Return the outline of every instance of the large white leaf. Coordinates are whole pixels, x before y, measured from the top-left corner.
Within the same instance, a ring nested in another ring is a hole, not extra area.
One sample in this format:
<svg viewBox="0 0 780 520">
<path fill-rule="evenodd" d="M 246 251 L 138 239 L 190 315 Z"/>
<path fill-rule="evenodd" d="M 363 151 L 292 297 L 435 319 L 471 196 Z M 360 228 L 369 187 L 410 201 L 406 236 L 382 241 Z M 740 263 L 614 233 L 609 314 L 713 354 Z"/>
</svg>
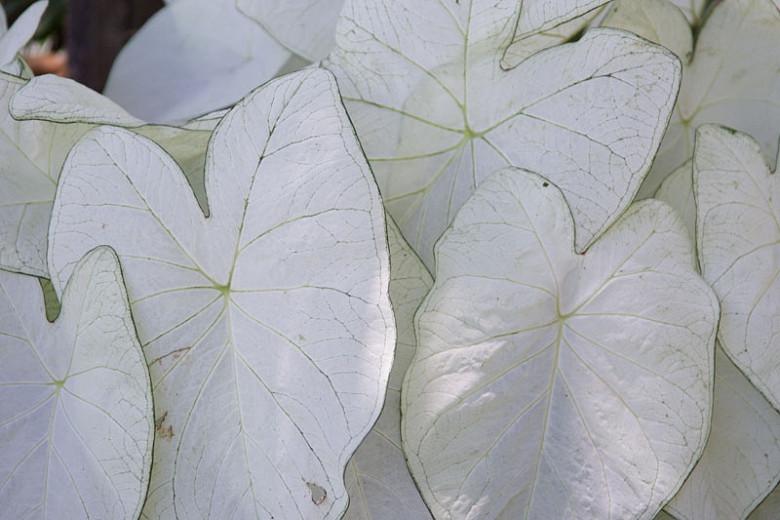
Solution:
<svg viewBox="0 0 780 520">
<path fill-rule="evenodd" d="M 697 204 L 697 245 L 703 276 L 711 284 L 721 301 L 720 343 L 734 362 L 779 410 L 780 407 L 780 294 L 780 182 L 770 171 L 758 143 L 746 135 L 712 125 L 705 125 L 697 132 L 694 162 L 694 191 Z"/>
<path fill-rule="evenodd" d="M 32 37 L 37 29 L 41 18 L 48 5 L 48 0 L 42 0 L 34 3 L 24 11 L 9 29 L 0 36 L 0 69 L 4 72 L 15 74 L 19 74 L 19 65 L 16 61 L 17 54 L 28 42 Z M 3 14 L 3 26 L 5 26 L 5 17 Z"/>
<path fill-rule="evenodd" d="M 290 58 L 291 54 L 256 24 L 240 13 L 235 6 L 235 0 L 186 0 L 176 2 L 160 10 L 139 30 L 122 50 L 114 63 L 106 85 L 105 94 L 136 116 L 151 122 L 177 122 L 233 104 L 254 88 L 275 76 Z"/>
<path fill-rule="evenodd" d="M 678 520 L 711 520 L 715 519 L 742 520 L 771 492 L 780 479 L 780 415 L 723 353 L 721 348 L 717 348 L 714 387 L 714 400 L 711 432 L 702 457 L 679 492 L 666 507 Z"/>
<path fill-rule="evenodd" d="M 669 52 L 626 33 L 603 29 L 589 32 L 580 42 L 539 52 L 510 71 L 500 70 L 500 47 L 512 33 L 520 1 L 465 0 L 458 3 L 405 0 L 390 3 L 383 0 L 348 0 L 342 13 L 335 49 L 325 65 L 336 73 L 345 101 L 375 174 L 388 209 L 398 223 L 404 235 L 429 267 L 432 263 L 432 247 L 460 207 L 483 178 L 505 165 L 524 167 L 544 175 L 562 189 L 575 217 L 577 248 L 582 251 L 627 207 L 650 164 L 673 106 L 679 82 L 679 63 Z"/>
<path fill-rule="evenodd" d="M 55 323 L 47 323 L 41 289 L 36 278 L 0 271 L 0 466 L 0 518 L 4 520 L 34 519 L 99 519 L 135 520 L 140 512 L 147 489 L 152 455 L 153 428 L 152 401 L 149 378 L 141 349 L 136 336 L 118 262 L 110 250 L 102 248 L 91 253 L 77 265 L 64 293 L 61 313 Z"/>
<path fill-rule="evenodd" d="M 272 81 L 246 98 L 223 118 L 208 147 L 206 177 L 210 216 L 205 218 L 175 162 L 149 140 L 120 129 L 104 127 L 84 136 L 65 163 L 53 212 L 49 256 L 53 284 L 59 289 L 80 252 L 99 243 L 116 248 L 125 272 L 133 311 L 151 374 L 158 430 L 150 493 L 144 511 L 145 518 L 302 518 L 337 518 L 347 506 L 343 476 L 346 463 L 381 411 L 393 354 L 395 331 L 388 295 L 389 269 L 382 203 L 330 74 L 318 68 Z"/>
<path fill-rule="evenodd" d="M 46 262 L 47 239 L 51 207 L 61 166 L 67 154 L 79 138 L 96 125 L 106 123 L 132 127 L 135 131 L 153 138 L 167 149 L 185 169 L 192 184 L 201 193 L 204 153 L 211 130 L 186 131 L 170 127 L 145 125 L 100 95 L 73 81 L 53 76 L 42 76 L 28 81 L 0 72 L 0 197 L 0 268 L 46 277 L 48 273 Z"/>
<path fill-rule="evenodd" d="M 413 474 L 436 518 L 619 519 L 651 519 L 678 489 L 700 455 L 709 431 L 717 300 L 693 268 L 693 252 L 681 221 L 667 205 L 654 200 L 633 205 L 584 255 L 574 254 L 572 219 L 561 193 L 542 177 L 521 171 L 501 171 L 481 185 L 438 244 L 435 285 L 417 315 L 418 350 L 405 379 L 402 407 L 404 446 Z"/>
<path fill-rule="evenodd" d="M 333 47 L 337 22 L 344 0 L 232 0 L 237 4 L 239 10 L 254 20 L 269 34 L 289 50 L 310 61 L 317 61 L 326 57 Z"/>
<path fill-rule="evenodd" d="M 346 470 L 347 487 L 350 497 L 349 507 L 343 518 L 347 520 L 395 520 L 399 519 L 420 520 L 430 519 L 430 515 L 409 472 L 401 445 L 401 432 L 400 397 L 402 380 L 416 349 L 416 339 L 413 322 L 414 315 L 432 284 L 432 278 L 419 259 L 404 240 L 394 222 L 388 218 L 388 238 L 391 262 L 390 298 L 393 305 L 397 329 L 397 336 L 395 357 L 389 378 L 384 407 L 376 424 L 355 453 Z"/>
<path fill-rule="evenodd" d="M 719 2 L 708 16 L 698 36 L 693 57 L 685 66 L 679 99 L 666 134 L 652 169 L 640 191 L 640 197 L 652 196 L 665 177 L 692 157 L 696 127 L 706 123 L 723 124 L 747 133 L 759 141 L 765 154 L 774 161 L 780 136 L 780 51 L 780 12 L 770 0 L 728 0 Z M 620 25 L 626 29 L 636 31 L 663 45 L 675 48 L 678 42 L 690 37 L 690 28 L 671 23 L 654 2 L 642 0 L 625 4 L 644 11 L 666 26 L 664 31 L 657 34 L 659 41 L 641 25 Z"/>
</svg>

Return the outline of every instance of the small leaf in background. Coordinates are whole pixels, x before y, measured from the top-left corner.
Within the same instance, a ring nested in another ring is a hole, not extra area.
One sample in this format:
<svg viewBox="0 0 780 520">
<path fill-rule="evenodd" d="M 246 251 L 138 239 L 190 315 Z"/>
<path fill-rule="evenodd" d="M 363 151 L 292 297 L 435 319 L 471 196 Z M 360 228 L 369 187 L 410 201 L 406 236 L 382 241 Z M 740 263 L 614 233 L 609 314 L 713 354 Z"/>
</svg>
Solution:
<svg viewBox="0 0 780 520">
<path fill-rule="evenodd" d="M 139 30 L 122 50 L 113 64 L 104 93 L 138 118 L 157 123 L 176 123 L 234 104 L 254 88 L 276 76 L 291 58 L 291 53 L 277 42 L 258 25 L 238 11 L 233 0 L 179 0 L 159 11 Z"/>
<path fill-rule="evenodd" d="M 34 277 L 0 271 L 0 381 L 0 505 L 0 518 L 7 520 L 26 518 L 99 518 L 123 520 L 137 520 L 146 494 L 152 458 L 153 425 L 151 388 L 143 354 L 136 335 L 118 261 L 110 250 L 102 248 L 90 253 L 76 265 L 71 280 L 64 290 L 61 314 L 54 323 L 47 323 L 41 288 Z"/>
<path fill-rule="evenodd" d="M 388 237 L 391 265 L 390 296 L 396 320 L 397 336 L 395 357 L 389 378 L 384 407 L 377 422 L 352 457 L 346 471 L 346 486 L 351 499 L 343 520 L 395 520 L 399 519 L 424 520 L 431 518 L 408 469 L 402 448 L 401 433 L 401 383 L 417 347 L 414 325 L 414 315 L 433 283 L 432 278 L 420 260 L 403 238 L 392 219 L 388 219 Z"/>
</svg>

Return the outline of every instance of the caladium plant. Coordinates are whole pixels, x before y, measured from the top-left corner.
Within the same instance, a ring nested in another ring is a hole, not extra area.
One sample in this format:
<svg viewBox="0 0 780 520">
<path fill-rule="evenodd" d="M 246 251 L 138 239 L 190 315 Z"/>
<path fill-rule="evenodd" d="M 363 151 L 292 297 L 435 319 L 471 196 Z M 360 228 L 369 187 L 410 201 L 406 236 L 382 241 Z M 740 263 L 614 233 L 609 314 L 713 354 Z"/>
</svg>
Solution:
<svg viewBox="0 0 780 520">
<path fill-rule="evenodd" d="M 0 23 L 0 518 L 289 519 L 414 519 L 753 520 L 780 517 L 780 417 L 775 329 L 780 316 L 774 252 L 777 214 L 773 166 L 778 135 L 780 13 L 777 0 L 171 0 L 124 48 L 109 78 L 106 98 L 62 77 L 35 77 L 19 55 L 46 5 L 39 1 L 9 29 Z M 751 137 L 702 122 L 725 124 L 752 133 Z"/>
</svg>

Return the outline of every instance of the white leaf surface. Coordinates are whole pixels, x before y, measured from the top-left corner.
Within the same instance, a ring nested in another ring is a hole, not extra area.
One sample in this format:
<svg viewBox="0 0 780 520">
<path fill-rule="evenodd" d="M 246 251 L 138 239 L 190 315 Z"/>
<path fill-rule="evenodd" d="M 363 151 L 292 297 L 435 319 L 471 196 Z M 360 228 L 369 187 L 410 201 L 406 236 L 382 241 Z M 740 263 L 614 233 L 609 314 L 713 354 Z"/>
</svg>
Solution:
<svg viewBox="0 0 780 520">
<path fill-rule="evenodd" d="M 716 348 L 714 398 L 711 432 L 707 444 L 701 458 L 680 491 L 666 507 L 678 520 L 710 520 L 717 519 L 744 520 L 748 515 L 774 488 L 780 479 L 780 415 L 726 356 L 720 348 Z"/>
<path fill-rule="evenodd" d="M 384 407 L 376 424 L 352 457 L 346 471 L 347 488 L 350 498 L 350 503 L 343 520 L 395 520 L 399 519 L 424 520 L 431 518 L 408 469 L 401 444 L 401 432 L 400 397 L 402 380 L 416 349 L 416 340 L 413 321 L 414 315 L 433 283 L 431 276 L 422 263 L 403 238 L 395 223 L 388 218 L 388 238 L 391 263 L 390 296 L 396 320 L 397 334 L 395 357 L 389 378 Z"/>
<path fill-rule="evenodd" d="M 717 3 L 708 16 L 699 34 L 692 60 L 685 66 L 678 102 L 652 169 L 639 192 L 640 197 L 652 196 L 662 181 L 672 172 L 693 156 L 695 131 L 700 125 L 708 123 L 722 124 L 749 134 L 759 141 L 766 156 L 774 161 L 780 136 L 780 51 L 780 13 L 770 0 L 728 0 Z M 674 33 L 670 24 L 657 43 L 673 48 L 677 42 L 689 37 L 690 28 L 680 28 Z M 643 1 L 639 2 L 648 13 L 653 12 L 656 3 Z"/>
<path fill-rule="evenodd" d="M 633 205 L 584 255 L 574 254 L 572 219 L 560 191 L 541 177 L 521 171 L 501 171 L 482 184 L 438 244 L 435 284 L 417 315 L 418 350 L 405 379 L 402 407 L 404 446 L 412 472 L 436 518 L 619 519 L 652 519 L 678 489 L 702 452 L 709 427 L 718 301 L 692 267 L 693 253 L 681 221 L 667 205 L 654 200 Z"/>
<path fill-rule="evenodd" d="M 2 37 L 7 31 L 8 30 L 7 19 L 4 9 L 0 9 L 0 37 Z"/>
<path fill-rule="evenodd" d="M 186 131 L 171 127 L 146 126 L 100 95 L 73 81 L 53 76 L 41 76 L 28 81 L 0 72 L 0 155 L 3 159 L 0 163 L 0 268 L 46 277 L 48 273 L 46 262 L 47 240 L 51 207 L 61 166 L 67 154 L 80 137 L 96 124 L 109 123 L 133 127 L 135 131 L 150 137 L 164 146 L 185 169 L 192 184 L 201 194 L 204 156 L 210 130 Z"/>
<path fill-rule="evenodd" d="M 18 53 L 28 42 L 32 37 L 37 29 L 41 18 L 48 5 L 48 0 L 42 0 L 34 3 L 24 11 L 9 29 L 0 38 L 0 68 L 3 72 L 14 73 L 18 72 L 18 66 L 14 64 Z M 5 16 L 3 16 L 3 21 L 5 26 Z"/>
<path fill-rule="evenodd" d="M 32 277 L 0 271 L 0 447 L 0 519 L 97 519 L 135 520 L 140 512 L 147 489 L 152 455 L 153 428 L 152 401 L 149 378 L 144 359 L 134 328 L 118 262 L 110 250 L 103 248 L 92 252 L 77 265 L 64 293 L 61 313 L 55 323 L 46 322 L 43 296 L 38 281 Z"/>
<path fill-rule="evenodd" d="M 233 0 L 241 11 L 257 23 L 269 34 L 289 50 L 310 61 L 317 61 L 326 57 L 333 47 L 337 22 L 344 0 Z"/>
<path fill-rule="evenodd" d="M 116 249 L 125 271 L 132 308 L 151 374 L 157 418 L 157 442 L 145 518 L 338 518 L 348 503 L 343 477 L 347 461 L 380 414 L 396 341 L 388 293 L 389 269 L 381 200 L 330 74 L 315 68 L 272 81 L 251 94 L 223 118 L 208 146 L 206 176 L 210 215 L 205 219 L 181 171 L 163 151 L 145 138 L 107 126 L 90 133 L 73 149 L 64 167 L 52 218 L 49 258 L 54 286 L 59 289 L 82 250 L 107 243 Z"/>
<path fill-rule="evenodd" d="M 382 0 L 348 0 L 342 13 L 335 51 L 325 63 L 336 75 L 350 115 L 379 182 L 386 206 L 409 242 L 428 266 L 432 266 L 432 246 L 482 179 L 507 164 L 539 172 L 561 187 L 575 216 L 577 248 L 582 251 L 627 207 L 650 164 L 675 100 L 679 79 L 679 63 L 669 52 L 626 33 L 603 29 L 588 32 L 581 41 L 540 52 L 510 71 L 501 71 L 499 47 L 512 33 L 519 1 L 463 0 L 459 4 L 405 0 L 389 3 Z"/>
<path fill-rule="evenodd" d="M 175 123 L 233 104 L 254 88 L 274 77 L 291 57 L 290 53 L 257 25 L 236 9 L 234 0 L 187 0 L 172 3 L 155 14 L 131 39 L 122 50 L 114 63 L 105 88 L 105 94 L 136 116 L 146 121 L 158 123 Z"/>
<path fill-rule="evenodd" d="M 712 125 L 705 125 L 698 130 L 694 160 L 694 190 L 697 203 L 697 245 L 703 276 L 712 286 L 721 301 L 720 342 L 727 354 L 776 408 L 780 409 L 780 270 L 780 182 L 772 175 L 758 143 L 745 134 Z"/>
</svg>

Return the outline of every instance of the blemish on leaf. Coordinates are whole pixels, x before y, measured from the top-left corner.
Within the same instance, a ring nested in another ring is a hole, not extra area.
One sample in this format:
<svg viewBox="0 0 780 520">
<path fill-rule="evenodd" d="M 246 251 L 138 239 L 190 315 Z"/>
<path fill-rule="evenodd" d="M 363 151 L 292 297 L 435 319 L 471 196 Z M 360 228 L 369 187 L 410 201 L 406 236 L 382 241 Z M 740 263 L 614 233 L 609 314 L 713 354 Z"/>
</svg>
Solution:
<svg viewBox="0 0 780 520">
<path fill-rule="evenodd" d="M 314 504 L 319 506 L 324 503 L 327 497 L 327 493 L 326 490 L 317 484 L 312 482 L 305 482 L 310 491 L 311 495 L 311 499 Z"/>
<path fill-rule="evenodd" d="M 549 183 L 547 182 L 543 182 L 543 187 L 549 187 Z"/>
<path fill-rule="evenodd" d="M 173 430 L 171 425 L 165 425 L 165 421 L 167 418 L 168 413 L 166 410 L 155 422 L 155 430 L 158 437 L 168 440 L 172 439 L 174 435 Z"/>
</svg>

